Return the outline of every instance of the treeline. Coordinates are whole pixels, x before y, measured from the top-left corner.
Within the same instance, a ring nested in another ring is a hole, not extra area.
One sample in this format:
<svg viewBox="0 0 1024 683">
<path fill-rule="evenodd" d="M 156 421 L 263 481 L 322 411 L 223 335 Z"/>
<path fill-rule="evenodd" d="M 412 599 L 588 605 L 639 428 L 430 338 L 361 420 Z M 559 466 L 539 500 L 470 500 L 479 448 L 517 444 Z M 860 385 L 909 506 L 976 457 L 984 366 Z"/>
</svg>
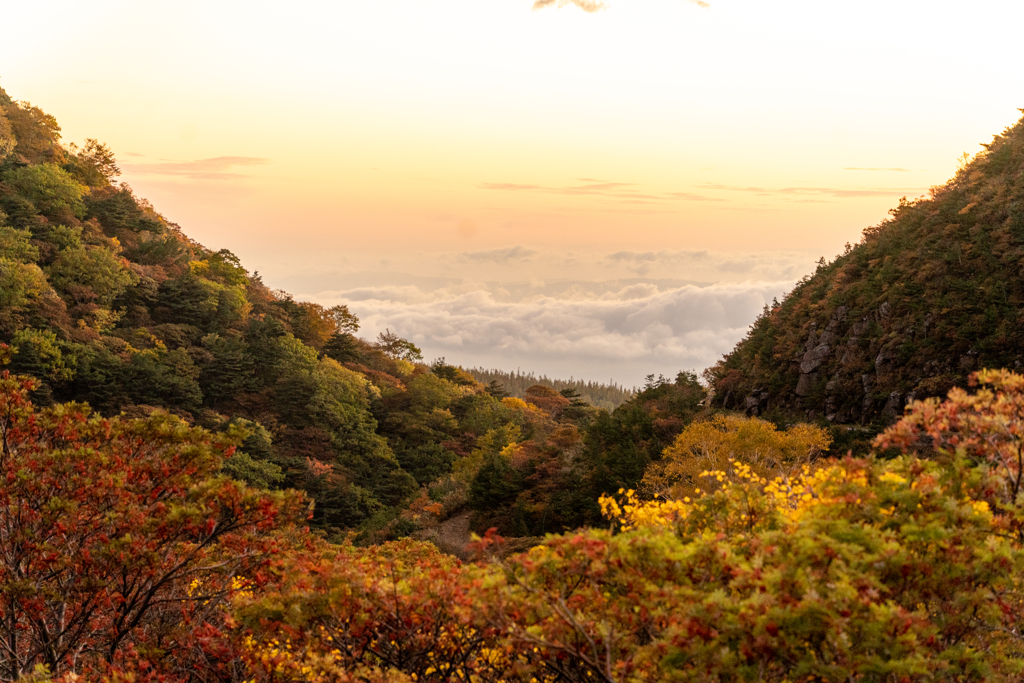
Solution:
<svg viewBox="0 0 1024 683">
<path fill-rule="evenodd" d="M 544 375 L 538 376 L 533 373 L 522 373 L 519 369 L 513 372 L 496 369 L 473 368 L 466 369 L 477 381 L 485 385 L 496 383 L 509 395 L 518 398 L 523 398 L 529 388 L 535 385 L 547 386 L 560 392 L 567 389 L 575 391 L 580 399 L 596 407 L 611 411 L 627 401 L 635 395 L 636 389 L 628 389 L 617 384 L 605 384 L 598 382 L 571 379 L 567 380 L 551 379 Z"/>
</svg>

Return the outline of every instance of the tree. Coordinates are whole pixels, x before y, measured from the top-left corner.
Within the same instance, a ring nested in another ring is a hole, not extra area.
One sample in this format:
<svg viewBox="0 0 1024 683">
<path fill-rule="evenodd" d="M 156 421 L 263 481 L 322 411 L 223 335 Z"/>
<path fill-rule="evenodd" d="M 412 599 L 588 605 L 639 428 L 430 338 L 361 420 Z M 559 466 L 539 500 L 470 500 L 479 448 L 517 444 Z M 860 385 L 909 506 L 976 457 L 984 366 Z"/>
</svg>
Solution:
<svg viewBox="0 0 1024 683">
<path fill-rule="evenodd" d="M 40 164 L 48 162 L 61 163 L 66 155 L 59 143 L 61 130 L 56 118 L 28 102 L 20 101 L 4 105 L 5 114 L 13 130 L 17 143 L 17 153 L 33 164 Z"/>
<path fill-rule="evenodd" d="M 0 161 L 2 161 L 11 154 L 17 145 L 17 141 L 10 123 L 6 116 L 4 107 L 0 105 Z"/>
<path fill-rule="evenodd" d="M 975 494 L 1003 516 L 1020 541 L 1024 541 L 1024 376 L 1005 370 L 986 369 L 972 374 L 969 379 L 970 386 L 979 388 L 973 393 L 957 387 L 950 391 L 945 402 L 932 398 L 913 403 L 901 420 L 878 436 L 874 444 L 880 448 L 900 448 L 904 453 L 935 450 L 945 459 L 961 455 L 980 467 L 985 476 L 981 482 L 975 484 Z"/>
<path fill-rule="evenodd" d="M 49 218 L 58 220 L 80 218 L 85 216 L 85 205 L 83 201 L 87 188 L 56 164 L 48 163 L 13 168 L 4 175 L 4 180 L 8 183 L 22 196 L 30 201 L 38 211 Z"/>
<path fill-rule="evenodd" d="M 34 262 L 39 256 L 39 249 L 31 244 L 32 234 L 28 231 L 18 229 L 4 225 L 6 216 L 0 211 L 0 258 L 18 262 Z"/>
<path fill-rule="evenodd" d="M 411 342 L 386 329 L 386 331 L 379 334 L 375 346 L 390 358 L 414 362 L 422 361 L 422 351 Z"/>
<path fill-rule="evenodd" d="M 21 326 L 24 313 L 40 302 L 52 291 L 42 270 L 36 264 L 24 264 L 0 257 L 0 329 L 8 333 Z"/>
<path fill-rule="evenodd" d="M 236 602 L 233 615 L 238 624 L 237 636 L 255 681 L 351 681 L 445 683 L 455 681 L 490 683 L 520 681 L 513 669 L 513 662 L 495 648 L 496 640 L 493 630 L 472 621 L 472 614 L 478 609 L 466 568 L 451 556 L 442 554 L 432 546 L 407 540 L 364 549 L 348 545 L 332 548 L 321 547 L 282 570 L 280 583 L 270 592 L 243 597 Z"/>
<path fill-rule="evenodd" d="M 107 145 L 99 142 L 95 139 L 90 138 L 85 141 L 85 147 L 80 149 L 73 142 L 70 146 L 73 171 L 85 184 L 91 187 L 101 187 L 111 184 L 121 172 L 116 163 L 114 155 Z"/>
<path fill-rule="evenodd" d="M 14 680 L 45 663 L 53 674 L 100 672 L 126 664 L 138 670 L 186 668 L 199 647 L 195 633 L 223 626 L 219 611 L 232 591 L 252 581 L 275 545 L 266 532 L 280 524 L 300 519 L 302 500 L 293 493 L 262 493 L 216 474 L 233 449 L 229 444 L 162 412 L 137 420 L 91 418 L 87 406 L 71 403 L 37 411 L 27 397 L 35 381 L 0 374 L 0 473 L 0 633 L 0 678 Z"/>
<path fill-rule="evenodd" d="M 738 460 L 750 466 L 761 476 L 772 476 L 809 463 L 827 450 L 832 438 L 826 430 L 806 424 L 799 424 L 780 432 L 774 424 L 760 419 L 731 416 L 716 416 L 709 420 L 690 423 L 664 452 L 661 460 L 650 464 L 640 485 L 648 493 L 672 499 L 695 495 L 695 490 L 701 483 L 698 478 L 703 471 L 725 469 Z"/>
<path fill-rule="evenodd" d="M 75 287 L 86 288 L 95 296 L 96 302 L 102 306 L 107 307 L 130 286 L 138 282 L 139 278 L 133 271 L 126 267 L 125 261 L 107 248 L 86 246 L 73 249 L 62 250 L 54 262 L 47 268 L 50 282 L 58 290 L 69 292 Z"/>
<path fill-rule="evenodd" d="M 587 432 L 590 497 L 593 501 L 603 493 L 610 493 L 622 488 L 635 488 L 651 462 L 659 460 L 663 451 L 699 412 L 706 392 L 692 373 L 680 372 L 674 382 L 652 380 L 649 386 L 618 407 L 611 415 L 599 414 Z"/>
<path fill-rule="evenodd" d="M 336 305 L 327 310 L 333 316 L 339 333 L 353 335 L 357 332 L 360 326 L 358 318 L 348 310 L 347 305 Z"/>
</svg>

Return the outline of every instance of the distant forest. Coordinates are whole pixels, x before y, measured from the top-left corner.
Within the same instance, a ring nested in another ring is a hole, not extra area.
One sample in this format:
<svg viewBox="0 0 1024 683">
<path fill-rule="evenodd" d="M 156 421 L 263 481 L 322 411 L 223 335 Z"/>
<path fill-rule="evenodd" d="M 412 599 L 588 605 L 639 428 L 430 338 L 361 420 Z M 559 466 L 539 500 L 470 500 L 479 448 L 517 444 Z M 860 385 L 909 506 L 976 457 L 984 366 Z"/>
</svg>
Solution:
<svg viewBox="0 0 1024 683">
<path fill-rule="evenodd" d="M 471 368 L 466 370 L 479 382 L 486 385 L 497 381 L 510 396 L 523 399 L 530 386 L 541 385 L 550 387 L 560 392 L 567 389 L 571 389 L 577 392 L 579 399 L 591 405 L 611 411 L 632 398 L 636 393 L 635 389 L 628 389 L 617 384 L 608 385 L 597 382 L 586 382 L 570 378 L 569 380 L 551 379 L 544 375 L 538 376 L 532 373 L 523 373 L 518 370 L 514 372 L 495 369 Z"/>
</svg>

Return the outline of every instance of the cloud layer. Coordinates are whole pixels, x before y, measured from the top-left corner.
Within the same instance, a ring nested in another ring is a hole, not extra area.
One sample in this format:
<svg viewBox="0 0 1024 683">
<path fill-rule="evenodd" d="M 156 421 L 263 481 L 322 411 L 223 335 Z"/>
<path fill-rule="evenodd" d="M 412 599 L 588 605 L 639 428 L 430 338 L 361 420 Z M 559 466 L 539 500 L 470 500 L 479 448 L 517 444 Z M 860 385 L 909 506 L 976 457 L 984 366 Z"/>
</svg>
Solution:
<svg viewBox="0 0 1024 683">
<path fill-rule="evenodd" d="M 668 287 L 651 282 L 631 282 L 612 289 L 605 283 L 576 283 L 570 287 L 542 289 L 556 294 L 510 296 L 509 287 L 479 284 L 471 292 L 461 288 L 426 291 L 414 285 L 368 287 L 333 293 L 324 292 L 314 298 L 324 303 L 346 302 L 362 321 L 362 333 L 369 338 L 388 327 L 422 347 L 427 360 L 442 356 L 454 364 L 528 370 L 555 376 L 619 382 L 628 385 L 640 384 L 648 373 L 672 375 L 680 370 L 700 370 L 714 363 L 740 340 L 765 305 L 791 288 L 792 281 Z"/>
</svg>

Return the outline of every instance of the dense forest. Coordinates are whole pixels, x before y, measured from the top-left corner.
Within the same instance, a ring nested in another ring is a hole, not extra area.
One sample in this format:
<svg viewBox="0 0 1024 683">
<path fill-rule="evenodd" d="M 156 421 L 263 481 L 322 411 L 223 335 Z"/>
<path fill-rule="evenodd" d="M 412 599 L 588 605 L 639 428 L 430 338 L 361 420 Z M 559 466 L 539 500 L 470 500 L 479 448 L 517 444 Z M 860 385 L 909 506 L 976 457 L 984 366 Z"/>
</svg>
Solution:
<svg viewBox="0 0 1024 683">
<path fill-rule="evenodd" d="M 944 396 L 953 386 L 965 386 L 970 372 L 981 367 L 1019 368 L 1024 360 L 1024 201 L 1024 118 L 998 136 L 942 186 L 932 188 L 929 197 L 899 203 L 889 219 L 864 231 L 862 240 L 829 263 L 822 259 L 816 272 L 802 279 L 782 303 L 767 308 L 735 350 L 708 373 L 718 405 L 755 415 L 790 416 L 844 423 L 890 423 L 915 399 Z"/>
<path fill-rule="evenodd" d="M 713 395 L 690 373 L 654 378 L 637 390 L 466 371 L 441 359 L 425 365 L 416 344 L 388 330 L 369 341 L 356 336 L 360 322 L 343 305 L 328 309 L 269 289 L 231 253 L 197 245 L 122 182 L 112 151 L 97 141 L 64 146 L 54 117 L 0 94 L 0 680 L 39 683 L 535 683 L 1020 681 L 1024 669 L 1024 377 L 1006 369 L 966 372 L 977 364 L 1013 364 L 1019 351 L 1020 227 L 1023 122 L 1009 130 L 930 199 L 903 205 L 846 254 L 803 281 L 781 305 L 767 310 L 736 350 L 710 372 Z M 797 416 L 893 422 L 850 453 L 833 425 L 794 421 Z M 855 401 L 835 388 L 876 352 L 871 383 Z M 903 404 L 903 393 L 937 394 L 952 385 L 946 397 Z M 880 409 L 880 395 L 892 385 L 898 399 Z M 594 405 L 619 396 L 613 411 Z"/>
</svg>

